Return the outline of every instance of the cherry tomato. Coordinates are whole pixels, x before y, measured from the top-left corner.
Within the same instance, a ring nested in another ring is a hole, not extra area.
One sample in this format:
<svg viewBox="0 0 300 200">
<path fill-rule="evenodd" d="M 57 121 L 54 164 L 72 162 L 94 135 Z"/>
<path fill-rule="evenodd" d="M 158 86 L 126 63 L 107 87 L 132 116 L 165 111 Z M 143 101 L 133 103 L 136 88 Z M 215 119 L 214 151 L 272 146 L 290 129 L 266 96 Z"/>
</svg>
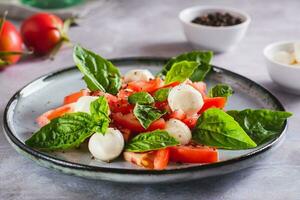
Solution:
<svg viewBox="0 0 300 200">
<path fill-rule="evenodd" d="M 214 97 L 212 98 L 204 98 L 204 104 L 201 109 L 198 113 L 202 113 L 206 110 L 213 107 L 223 109 L 225 107 L 226 101 L 227 101 L 225 97 Z"/>
<path fill-rule="evenodd" d="M 1 61 L 0 63 L 0 67 L 6 65 L 15 63 L 20 59 L 21 55 L 1 55 L 1 54 L 8 53 L 22 53 L 22 46 L 23 42 L 20 34 L 12 23 L 4 19 L 1 19 L 0 21 L 3 22 L 2 25 L 0 34 L 0 57 Z"/>
<path fill-rule="evenodd" d="M 24 21 L 21 26 L 21 32 L 24 42 L 29 49 L 33 50 L 35 54 L 44 55 L 50 53 L 53 49 L 59 45 L 64 41 L 68 40 L 65 33 L 63 31 L 63 21 L 58 17 L 52 14 L 46 13 L 39 13 L 31 16 Z"/>
<path fill-rule="evenodd" d="M 154 158 L 154 169 L 158 170 L 162 170 L 166 168 L 168 166 L 170 155 L 170 149 L 168 148 L 164 148 L 166 149 L 161 149 L 156 151 L 156 154 Z"/>
<path fill-rule="evenodd" d="M 181 146 L 169 147 L 170 151 L 170 160 L 174 162 L 189 163 L 210 163 L 217 162 L 218 160 L 218 153 L 216 149 L 210 147 L 197 145 L 189 145 L 185 146 Z"/>
<path fill-rule="evenodd" d="M 129 113 L 124 115 L 120 112 L 116 113 L 112 113 L 112 118 L 114 122 L 117 126 L 122 126 L 120 127 L 126 128 L 130 130 L 135 133 L 145 132 L 148 131 L 152 131 L 158 129 L 164 129 L 165 127 L 165 120 L 163 119 L 162 118 L 155 121 L 150 125 L 148 129 L 144 129 L 138 120 L 133 114 L 134 113 Z"/>
</svg>

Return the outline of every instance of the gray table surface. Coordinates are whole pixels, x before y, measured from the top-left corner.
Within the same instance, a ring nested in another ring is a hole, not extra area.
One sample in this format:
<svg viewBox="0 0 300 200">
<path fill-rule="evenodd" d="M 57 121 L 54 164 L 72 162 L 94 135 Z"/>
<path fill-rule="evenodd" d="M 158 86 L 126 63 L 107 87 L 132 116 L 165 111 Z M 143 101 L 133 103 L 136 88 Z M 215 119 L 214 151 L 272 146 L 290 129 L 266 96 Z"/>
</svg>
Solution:
<svg viewBox="0 0 300 200">
<path fill-rule="evenodd" d="M 258 82 L 274 93 L 283 103 L 287 110 L 295 114 L 289 121 L 289 129 L 285 140 L 281 147 L 249 169 L 219 177 L 214 177 L 187 183 L 160 185 L 126 185 L 85 179 L 67 175 L 38 166 L 30 160 L 20 155 L 8 144 L 1 130 L 0 139 L 0 199 L 143 199 L 232 199 L 300 199 L 300 122 L 300 97 L 280 91 L 270 79 L 267 73 L 262 52 L 265 45 L 274 41 L 300 39 L 300 0 L 283 1 L 279 0 L 259 0 L 197 1 L 185 0 L 143 1 L 139 0 L 119 1 L 107 1 L 92 12 L 83 20 L 79 27 L 75 27 L 70 30 L 71 39 L 95 51 L 108 58 L 132 56 L 171 56 L 192 49 L 186 41 L 177 17 L 178 12 L 184 8 L 195 5 L 208 4 L 216 4 L 230 6 L 242 9 L 251 15 L 252 21 L 250 28 L 244 40 L 233 51 L 215 56 L 213 63 L 246 76 Z M 25 60 L 12 67 L 0 72 L 0 113 L 2 119 L 5 105 L 11 96 L 21 87 L 35 78 L 46 73 L 69 66 L 73 64 L 70 47 L 64 47 L 59 53 L 54 61 L 39 59 Z"/>
</svg>

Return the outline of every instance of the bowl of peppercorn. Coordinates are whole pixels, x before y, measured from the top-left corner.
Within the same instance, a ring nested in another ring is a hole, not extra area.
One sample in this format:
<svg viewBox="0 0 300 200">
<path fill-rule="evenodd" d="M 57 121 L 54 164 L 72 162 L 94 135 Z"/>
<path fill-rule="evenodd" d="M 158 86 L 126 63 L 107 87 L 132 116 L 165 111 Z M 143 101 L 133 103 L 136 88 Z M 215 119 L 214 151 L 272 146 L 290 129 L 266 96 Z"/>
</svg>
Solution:
<svg viewBox="0 0 300 200">
<path fill-rule="evenodd" d="M 232 8 L 224 7 L 202 6 L 198 6 L 185 9 L 179 13 L 179 18 L 183 26 L 184 32 L 188 41 L 191 43 L 194 48 L 199 49 L 211 50 L 217 53 L 228 51 L 238 44 L 238 42 L 242 40 L 247 30 L 251 20 L 248 14 L 239 10 Z"/>
</svg>

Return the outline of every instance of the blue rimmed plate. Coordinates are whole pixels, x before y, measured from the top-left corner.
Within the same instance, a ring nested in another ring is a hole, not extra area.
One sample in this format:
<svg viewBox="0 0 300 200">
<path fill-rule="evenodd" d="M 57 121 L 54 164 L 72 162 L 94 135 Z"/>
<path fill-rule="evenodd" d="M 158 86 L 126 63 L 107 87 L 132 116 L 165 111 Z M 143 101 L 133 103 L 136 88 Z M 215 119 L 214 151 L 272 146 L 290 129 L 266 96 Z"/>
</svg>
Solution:
<svg viewBox="0 0 300 200">
<path fill-rule="evenodd" d="M 36 162 L 42 166 L 58 170 L 62 172 L 88 178 L 120 182 L 143 183 L 152 183 L 175 182 L 197 179 L 210 176 L 219 175 L 247 168 L 252 165 L 256 160 L 265 155 L 265 152 L 278 144 L 282 140 L 286 127 L 286 123 L 280 135 L 276 138 L 254 149 L 237 151 L 229 150 L 220 150 L 220 162 L 211 164 L 171 164 L 166 170 L 160 171 L 147 170 L 134 166 L 129 163 L 122 160 L 121 158 L 111 163 L 107 163 L 92 159 L 91 154 L 88 152 L 86 143 L 82 144 L 80 148 L 68 151 L 48 152 L 42 152 L 31 148 L 25 145 L 24 141 L 39 128 L 35 122 L 35 118 L 46 111 L 61 105 L 63 100 L 64 96 L 78 90 L 85 88 L 85 84 L 82 79 L 82 74 L 78 71 L 76 67 L 70 67 L 41 77 L 28 84 L 14 95 L 10 100 L 5 110 L 3 127 L 7 138 L 11 145 L 20 153 Z M 235 93 L 229 100 L 225 109 L 265 108 L 284 111 L 282 104 L 268 91 L 256 83 L 240 75 L 218 67 L 214 67 L 214 71 L 206 80 L 208 86 L 220 83 L 227 83 L 233 87 Z M 142 68 L 146 68 L 150 70 L 154 73 L 158 72 L 166 61 L 164 58 L 124 58 L 111 60 L 116 66 L 120 67 L 122 74 L 131 69 Z"/>
</svg>

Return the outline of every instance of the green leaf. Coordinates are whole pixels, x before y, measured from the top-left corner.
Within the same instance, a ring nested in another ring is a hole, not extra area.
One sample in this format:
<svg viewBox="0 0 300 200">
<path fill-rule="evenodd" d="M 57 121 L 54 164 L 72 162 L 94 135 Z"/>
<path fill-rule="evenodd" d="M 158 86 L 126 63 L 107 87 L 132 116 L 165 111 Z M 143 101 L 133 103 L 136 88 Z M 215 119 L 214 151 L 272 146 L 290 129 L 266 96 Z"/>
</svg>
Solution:
<svg viewBox="0 0 300 200">
<path fill-rule="evenodd" d="M 231 86 L 224 84 L 218 84 L 216 85 L 212 88 L 210 89 L 209 93 L 209 97 L 226 97 L 226 98 L 230 96 L 234 93 L 233 88 L 232 90 Z"/>
<path fill-rule="evenodd" d="M 54 119 L 48 124 L 43 127 L 38 131 L 30 138 L 26 140 L 25 144 L 32 147 L 44 150 L 55 150 L 68 149 L 72 148 L 77 147 L 87 138 L 91 136 L 94 132 L 93 133 L 94 122 L 92 118 L 89 114 L 81 112 L 76 113 L 70 113 L 58 118 Z"/>
<path fill-rule="evenodd" d="M 99 98 L 92 102 L 91 101 L 90 108 L 91 115 L 95 123 L 95 127 L 93 127 L 93 130 L 96 132 L 100 133 L 105 134 L 110 122 L 109 113 L 109 106 L 107 101 L 105 97 L 104 96 L 100 96 Z"/>
<path fill-rule="evenodd" d="M 196 62 L 183 61 L 175 63 L 174 64 L 168 72 L 167 72 L 165 80 L 165 84 L 173 83 L 174 82 L 182 82 L 186 80 L 192 75 L 194 71 L 198 66 L 199 64 Z"/>
<path fill-rule="evenodd" d="M 133 112 L 135 116 L 139 121 L 144 128 L 147 129 L 151 124 L 153 122 L 157 120 L 163 116 L 165 113 L 166 115 L 166 111 L 163 111 L 159 110 L 152 106 L 148 105 L 146 105 L 136 104 Z"/>
<path fill-rule="evenodd" d="M 253 148 L 257 146 L 256 144 L 246 133 L 234 119 L 234 118 L 229 115 L 225 112 L 219 109 L 215 108 L 210 108 L 204 112 L 198 120 L 195 128 L 193 131 L 193 139 L 198 142 L 205 145 L 212 146 L 217 148 L 230 149 L 244 149 Z"/>
<path fill-rule="evenodd" d="M 128 97 L 128 102 L 131 104 L 138 104 L 136 103 L 143 104 L 150 104 L 154 103 L 154 99 L 153 98 L 149 93 L 145 92 L 138 92 L 133 94 Z"/>
<path fill-rule="evenodd" d="M 119 70 L 112 63 L 101 57 L 93 52 L 83 48 L 78 45 L 75 45 L 73 53 L 73 58 L 75 63 L 79 69 L 84 75 L 84 79 L 89 89 L 92 91 L 100 90 L 106 92 L 113 94 L 117 94 L 121 86 L 121 78 Z"/>
<path fill-rule="evenodd" d="M 168 74 L 167 73 L 172 67 L 175 63 L 183 61 L 191 61 L 196 62 L 199 64 L 197 69 L 195 69 L 193 74 L 190 76 L 190 80 L 195 81 L 200 81 L 204 80 L 205 76 L 210 72 L 211 68 L 210 63 L 212 56 L 213 58 L 213 53 L 210 51 L 193 51 L 191 52 L 185 53 L 172 58 L 165 64 L 160 74 L 164 75 Z"/>
<path fill-rule="evenodd" d="M 135 152 L 142 152 L 160 149 L 165 148 L 171 146 L 175 146 L 179 144 L 179 142 L 174 138 L 169 135 L 166 131 L 160 130 L 156 130 L 151 132 L 142 133 L 133 138 L 126 146 L 126 151 Z"/>
<path fill-rule="evenodd" d="M 171 88 L 162 88 L 158 90 L 154 93 L 154 97 L 155 101 L 162 102 L 167 100 L 169 92 L 170 92 Z"/>
<path fill-rule="evenodd" d="M 91 114 L 85 113 L 83 112 L 69 113 L 62 116 L 54 119 L 48 124 L 43 127 L 38 131 L 30 138 L 25 142 L 29 146 L 44 150 L 50 150 L 69 149 L 74 147 L 78 147 L 85 139 L 89 137 L 96 132 L 100 133 L 105 134 L 110 123 L 108 102 L 104 96 L 100 96 L 100 97 L 91 103 L 90 108 Z"/>
<path fill-rule="evenodd" d="M 282 131 L 286 119 L 292 116 L 292 113 L 280 111 L 275 111 L 264 109 L 254 110 L 248 109 L 240 111 L 232 110 L 226 112 L 233 117 L 250 137 L 259 145 L 269 141 L 278 136 Z"/>
</svg>

